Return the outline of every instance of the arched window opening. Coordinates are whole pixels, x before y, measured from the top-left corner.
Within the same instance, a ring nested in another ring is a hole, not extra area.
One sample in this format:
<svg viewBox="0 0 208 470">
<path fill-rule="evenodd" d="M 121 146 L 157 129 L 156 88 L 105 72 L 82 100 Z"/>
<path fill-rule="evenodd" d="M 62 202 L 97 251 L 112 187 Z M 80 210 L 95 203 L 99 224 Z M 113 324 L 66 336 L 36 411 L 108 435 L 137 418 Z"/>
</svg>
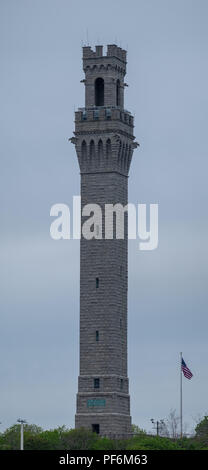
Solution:
<svg viewBox="0 0 208 470">
<path fill-rule="evenodd" d="M 98 153 L 99 161 L 103 156 L 103 143 L 101 139 L 100 139 L 98 143 Z"/>
<path fill-rule="evenodd" d="M 83 140 L 81 148 L 81 153 L 82 159 L 86 158 L 87 154 L 87 145 L 85 140 Z"/>
<path fill-rule="evenodd" d="M 128 146 L 126 143 L 125 152 L 124 167 L 125 171 L 127 169 L 128 159 Z"/>
<path fill-rule="evenodd" d="M 98 153 L 99 157 L 102 157 L 103 155 L 103 143 L 101 139 L 100 139 L 98 143 Z"/>
<path fill-rule="evenodd" d="M 97 164 L 99 167 L 100 163 L 100 162 L 103 156 L 103 143 L 101 139 L 100 139 L 98 143 L 98 159 Z"/>
<path fill-rule="evenodd" d="M 95 80 L 95 106 L 104 106 L 104 82 L 103 78 L 99 77 Z"/>
<path fill-rule="evenodd" d="M 122 144 L 120 140 L 118 155 L 118 164 L 120 167 L 121 163 L 122 149 Z"/>
<path fill-rule="evenodd" d="M 128 159 L 127 170 L 129 171 L 131 160 L 132 156 L 132 152 L 131 145 L 129 146 Z"/>
<path fill-rule="evenodd" d="M 120 84 L 120 80 L 118 79 L 116 83 L 116 105 L 119 106 L 121 105 L 120 92 L 120 87 L 121 89 Z"/>
<path fill-rule="evenodd" d="M 121 164 L 122 170 L 124 168 L 125 158 L 125 146 L 124 142 L 122 148 L 122 153 Z"/>
<path fill-rule="evenodd" d="M 111 140 L 109 139 L 107 139 L 106 144 L 106 155 L 108 159 L 111 153 Z"/>
<path fill-rule="evenodd" d="M 95 147 L 94 140 L 91 140 L 90 143 L 90 158 L 93 158 L 95 155 Z"/>
</svg>

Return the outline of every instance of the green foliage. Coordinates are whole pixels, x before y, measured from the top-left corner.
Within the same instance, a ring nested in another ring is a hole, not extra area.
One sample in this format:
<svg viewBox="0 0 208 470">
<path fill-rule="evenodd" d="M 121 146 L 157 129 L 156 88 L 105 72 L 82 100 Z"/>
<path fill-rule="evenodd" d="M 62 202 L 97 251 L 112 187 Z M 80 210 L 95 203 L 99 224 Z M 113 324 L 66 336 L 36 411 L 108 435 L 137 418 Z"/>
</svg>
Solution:
<svg viewBox="0 0 208 470">
<path fill-rule="evenodd" d="M 45 436 L 41 434 L 39 435 L 35 435 L 25 436 L 24 449 L 27 450 L 37 450 L 35 449 L 42 450 L 48 450 L 49 446 L 49 442 L 48 442 L 47 438 L 43 437 Z"/>
<path fill-rule="evenodd" d="M 199 422 L 195 429 L 196 433 L 197 438 L 198 437 L 203 436 L 208 436 L 208 416 L 204 416 L 204 417 L 200 423 Z"/>
<path fill-rule="evenodd" d="M 128 450 L 137 450 L 141 449 L 148 450 L 175 450 L 178 448 L 175 442 L 168 438 L 161 437 L 157 436 L 148 436 L 142 435 L 144 436 L 136 436 L 129 440 L 129 443 L 126 448 Z"/>
<path fill-rule="evenodd" d="M 175 439 L 164 437 L 147 435 L 145 432 L 136 426 L 132 427 L 134 435 L 130 438 L 125 440 L 113 440 L 106 437 L 101 437 L 89 430 L 84 428 L 76 429 L 67 429 L 65 426 L 50 430 L 45 430 L 35 425 L 24 425 L 24 448 L 27 450 L 175 450 L 179 449 L 188 450 L 192 450 L 199 449 L 208 450 L 207 431 L 207 416 L 199 424 L 196 429 L 196 437 L 179 439 Z M 17 424 L 8 429 L 0 435 L 0 450 L 15 450 L 20 448 L 20 426 Z"/>
<path fill-rule="evenodd" d="M 63 448 L 62 441 L 62 435 L 67 432 L 67 430 L 64 426 L 53 430 L 47 430 L 42 432 L 41 435 L 42 440 L 48 443 L 48 449 L 51 450 L 59 450 Z"/>
<path fill-rule="evenodd" d="M 203 447 L 203 448 L 208 446 L 208 416 L 204 416 L 204 417 L 201 421 L 196 427 L 195 429 L 196 433 L 196 437 Z"/>
<path fill-rule="evenodd" d="M 115 450 L 115 441 L 110 439 L 106 437 L 100 437 L 95 441 L 91 450 Z"/>
<path fill-rule="evenodd" d="M 18 450 L 20 447 L 20 424 L 16 424 L 9 428 L 2 434 L 0 442 L 0 449 L 3 450 L 7 449 Z M 24 433 L 25 449 L 27 444 L 27 443 L 32 437 L 33 436 L 37 436 L 42 432 L 42 428 L 38 427 L 39 426 L 26 424 L 24 426 Z"/>
<path fill-rule="evenodd" d="M 92 449 L 99 437 L 97 434 L 89 430 L 84 428 L 79 428 L 81 429 L 72 429 L 68 431 L 64 431 L 61 436 L 61 439 L 63 447 L 61 448 L 68 450 L 83 450 Z"/>
<path fill-rule="evenodd" d="M 138 428 L 140 427 L 134 424 L 132 424 L 132 432 L 133 434 L 146 435 L 146 431 L 140 428 Z"/>
<path fill-rule="evenodd" d="M 199 446 L 198 443 L 195 438 L 191 438 L 183 437 L 182 439 L 178 439 L 175 441 L 178 449 L 193 450 L 199 450 Z"/>
</svg>

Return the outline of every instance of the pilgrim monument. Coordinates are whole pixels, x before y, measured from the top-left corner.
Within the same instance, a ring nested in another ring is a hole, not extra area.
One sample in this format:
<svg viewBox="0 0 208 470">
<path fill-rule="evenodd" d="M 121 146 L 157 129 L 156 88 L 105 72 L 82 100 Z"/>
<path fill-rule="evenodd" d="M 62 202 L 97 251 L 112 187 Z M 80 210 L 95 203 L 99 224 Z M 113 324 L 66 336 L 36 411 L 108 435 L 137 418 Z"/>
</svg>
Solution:
<svg viewBox="0 0 208 470">
<path fill-rule="evenodd" d="M 128 200 L 128 175 L 134 148 L 138 145 L 133 134 L 134 123 L 133 116 L 124 109 L 124 90 L 127 85 L 124 81 L 126 70 L 126 51 L 114 44 L 107 46 L 107 53 L 103 55 L 103 45 L 96 46 L 94 51 L 88 46 L 83 47 L 83 69 L 86 77 L 82 80 L 85 86 L 85 107 L 79 108 L 75 113 L 75 131 L 71 141 L 75 146 L 79 164 L 81 177 L 81 228 L 87 219 L 82 210 L 86 204 L 98 204 L 102 210 L 102 226 L 94 226 L 92 221 L 92 239 L 87 239 L 81 233 L 80 250 L 80 365 L 75 423 L 76 428 L 84 427 L 92 430 L 102 436 L 126 438 L 131 432 L 129 384 L 127 372 L 127 301 L 128 279 L 128 215 L 126 210 L 123 214 L 124 224 L 124 238 L 116 237 L 117 210 L 114 206 L 112 217 L 112 237 L 105 238 L 105 208 L 107 204 L 127 206 Z"/>
</svg>

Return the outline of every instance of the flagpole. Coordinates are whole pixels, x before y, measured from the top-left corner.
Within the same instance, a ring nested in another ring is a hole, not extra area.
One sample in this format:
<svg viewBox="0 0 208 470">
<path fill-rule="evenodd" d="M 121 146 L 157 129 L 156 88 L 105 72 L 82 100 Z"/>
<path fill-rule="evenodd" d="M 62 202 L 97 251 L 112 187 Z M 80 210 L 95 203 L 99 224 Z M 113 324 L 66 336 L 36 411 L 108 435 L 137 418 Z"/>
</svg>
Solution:
<svg viewBox="0 0 208 470">
<path fill-rule="evenodd" d="M 180 352 L 180 436 L 182 440 L 183 431 L 182 420 L 182 366 L 181 368 L 182 362 L 182 352 Z"/>
</svg>

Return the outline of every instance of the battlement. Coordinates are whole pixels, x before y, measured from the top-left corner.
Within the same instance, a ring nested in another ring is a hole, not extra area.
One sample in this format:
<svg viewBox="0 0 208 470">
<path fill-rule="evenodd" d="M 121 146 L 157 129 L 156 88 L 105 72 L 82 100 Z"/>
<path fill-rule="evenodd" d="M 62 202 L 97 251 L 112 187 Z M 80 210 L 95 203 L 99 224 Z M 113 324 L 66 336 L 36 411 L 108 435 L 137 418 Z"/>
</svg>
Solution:
<svg viewBox="0 0 208 470">
<path fill-rule="evenodd" d="M 134 119 L 130 112 L 126 110 L 122 110 L 118 107 L 94 107 L 89 108 L 79 108 L 75 113 L 75 122 L 78 123 L 78 122 L 93 121 L 95 126 L 95 121 L 120 121 L 126 125 L 132 128 L 134 127 Z M 131 129 L 130 133 L 133 131 Z"/>
<path fill-rule="evenodd" d="M 126 64 L 126 51 L 123 49 L 114 44 L 107 46 L 107 53 L 104 57 L 103 52 L 103 47 L 104 46 L 100 45 L 95 46 L 95 50 L 94 52 L 90 46 L 84 46 L 83 49 L 83 61 L 84 59 L 88 59 L 105 58 L 114 57 L 118 59 Z"/>
</svg>

